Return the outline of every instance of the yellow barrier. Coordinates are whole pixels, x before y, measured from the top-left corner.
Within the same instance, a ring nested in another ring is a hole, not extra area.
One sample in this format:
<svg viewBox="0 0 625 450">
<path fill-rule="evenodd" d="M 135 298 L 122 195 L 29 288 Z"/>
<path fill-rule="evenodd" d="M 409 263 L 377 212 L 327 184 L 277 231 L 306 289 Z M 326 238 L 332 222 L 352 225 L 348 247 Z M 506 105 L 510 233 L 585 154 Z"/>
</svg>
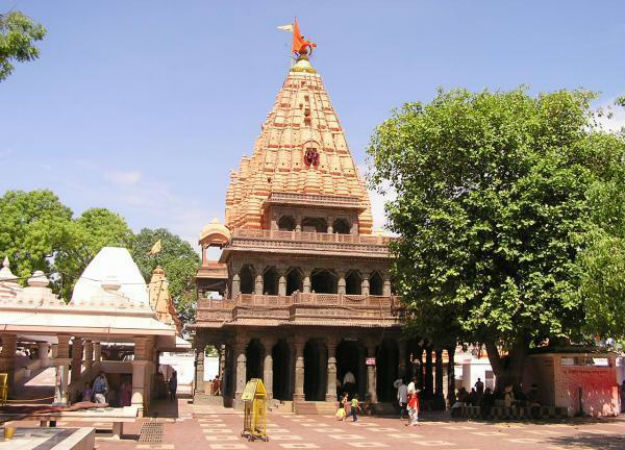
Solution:
<svg viewBox="0 0 625 450">
<path fill-rule="evenodd" d="M 248 382 L 242 394 L 242 400 L 244 403 L 244 428 L 241 435 L 247 437 L 249 441 L 257 439 L 261 439 L 268 442 L 267 429 L 267 393 L 262 380 L 254 378 Z"/>
<path fill-rule="evenodd" d="M 0 373 L 0 404 L 4 404 L 7 402 L 9 387 L 8 381 L 9 381 L 8 373 Z"/>
</svg>

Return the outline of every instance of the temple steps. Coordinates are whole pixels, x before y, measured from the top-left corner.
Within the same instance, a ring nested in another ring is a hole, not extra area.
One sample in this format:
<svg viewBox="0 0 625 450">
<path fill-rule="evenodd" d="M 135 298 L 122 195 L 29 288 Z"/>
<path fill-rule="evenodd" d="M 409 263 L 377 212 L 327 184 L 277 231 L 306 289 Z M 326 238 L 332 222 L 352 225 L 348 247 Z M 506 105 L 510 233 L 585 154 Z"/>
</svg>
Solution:
<svg viewBox="0 0 625 450">
<path fill-rule="evenodd" d="M 338 402 L 312 401 L 294 401 L 294 411 L 296 414 L 307 415 L 334 415 L 336 412 L 338 406 Z"/>
</svg>

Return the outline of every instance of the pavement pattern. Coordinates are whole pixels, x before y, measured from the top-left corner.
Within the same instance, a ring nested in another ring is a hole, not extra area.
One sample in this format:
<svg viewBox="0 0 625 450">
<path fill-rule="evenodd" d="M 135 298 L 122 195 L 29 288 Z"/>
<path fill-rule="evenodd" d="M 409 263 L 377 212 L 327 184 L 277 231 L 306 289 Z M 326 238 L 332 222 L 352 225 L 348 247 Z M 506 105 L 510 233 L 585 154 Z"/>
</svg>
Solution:
<svg viewBox="0 0 625 450">
<path fill-rule="evenodd" d="M 96 441 L 96 450 L 144 449 L 199 449 L 222 450 L 256 449 L 260 450 L 305 449 L 396 449 L 400 450 L 425 449 L 467 450 L 472 449 L 547 449 L 551 450 L 590 449 L 625 450 L 625 417 L 600 420 L 570 420 L 563 422 L 539 423 L 462 421 L 451 420 L 445 415 L 424 414 L 420 425 L 416 427 L 406 426 L 406 422 L 395 418 L 362 416 L 356 424 L 349 420 L 340 423 L 334 416 L 306 416 L 276 413 L 269 413 L 268 433 L 270 442 L 256 441 L 250 442 L 240 434 L 243 426 L 243 412 L 209 405 L 192 405 L 188 399 L 179 399 L 177 403 L 159 405 L 159 418 L 143 419 L 124 426 L 124 440 L 114 440 L 109 433 L 98 431 Z M 138 443 L 141 425 L 146 421 L 162 422 L 164 427 L 162 443 L 156 444 Z M 60 422 L 59 426 L 85 426 L 85 423 Z M 108 424 L 94 423 L 97 428 L 106 428 Z"/>
</svg>

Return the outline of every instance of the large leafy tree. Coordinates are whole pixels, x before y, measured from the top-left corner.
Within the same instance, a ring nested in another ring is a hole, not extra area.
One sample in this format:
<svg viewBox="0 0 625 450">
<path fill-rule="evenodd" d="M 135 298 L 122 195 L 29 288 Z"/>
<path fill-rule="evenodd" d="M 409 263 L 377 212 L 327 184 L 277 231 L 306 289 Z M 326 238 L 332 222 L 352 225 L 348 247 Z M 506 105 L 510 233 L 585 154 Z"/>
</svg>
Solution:
<svg viewBox="0 0 625 450">
<path fill-rule="evenodd" d="M 183 323 L 194 321 L 196 295 L 194 279 L 199 263 L 199 255 L 193 249 L 190 244 L 164 228 L 154 229 L 143 228 L 135 237 L 132 253 L 133 257 L 148 283 L 156 266 L 163 267 L 169 282 L 169 289 L 180 317 Z M 155 255 L 151 255 L 150 251 L 154 244 L 160 240 L 163 249 Z"/>
<path fill-rule="evenodd" d="M 84 211 L 82 215 L 72 222 L 68 238 L 55 257 L 54 269 L 60 274 L 60 292 L 64 298 L 70 298 L 75 283 L 88 264 L 104 246 L 113 246 L 131 248 L 133 241 L 133 234 L 126 222 L 121 216 L 104 208 L 93 208 Z"/>
<path fill-rule="evenodd" d="M 55 194 L 47 190 L 38 190 L 29 192 L 17 191 L 7 191 L 0 199 L 0 257 L 8 256 L 11 260 L 12 269 L 15 274 L 23 279 L 29 276 L 34 270 L 42 270 L 49 273 L 52 269 L 52 257 L 56 255 L 59 250 L 65 247 L 71 238 L 72 220 L 72 212 L 69 208 L 62 204 Z"/>
<path fill-rule="evenodd" d="M 14 68 L 12 61 L 24 62 L 36 59 L 39 55 L 39 50 L 33 43 L 43 39 L 46 33 L 46 29 L 19 11 L 12 11 L 4 14 L 0 14 L 0 82 L 7 78 L 12 72 Z"/>
<path fill-rule="evenodd" d="M 593 129 L 589 105 L 592 95 L 582 91 L 561 91 L 533 98 L 523 88 L 509 92 L 440 91 L 431 104 L 409 103 L 377 128 L 368 151 L 374 162 L 372 180 L 377 186 L 390 185 L 397 193 L 396 199 L 387 204 L 390 228 L 401 236 L 391 247 L 396 256 L 393 268 L 398 290 L 407 306 L 421 326 L 438 325 L 442 316 L 461 327 L 466 336 L 485 344 L 494 370 L 501 383 L 516 383 L 520 381 L 524 361 L 530 346 L 548 338 L 578 337 L 584 316 L 584 304 L 580 289 L 583 274 L 577 255 L 585 247 L 592 216 L 588 194 L 592 186 L 599 186 L 614 175 L 603 170 L 603 164 L 618 166 L 620 155 L 609 145 L 596 146 L 598 138 Z M 501 349 L 508 355 L 502 358 Z"/>
</svg>

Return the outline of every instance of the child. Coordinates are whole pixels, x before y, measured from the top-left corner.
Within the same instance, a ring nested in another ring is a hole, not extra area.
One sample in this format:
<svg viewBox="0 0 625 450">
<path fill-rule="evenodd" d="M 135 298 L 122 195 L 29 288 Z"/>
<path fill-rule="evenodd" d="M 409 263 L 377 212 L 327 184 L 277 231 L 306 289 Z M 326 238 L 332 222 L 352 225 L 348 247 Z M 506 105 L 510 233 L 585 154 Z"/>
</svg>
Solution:
<svg viewBox="0 0 625 450">
<path fill-rule="evenodd" d="M 351 401 L 351 409 L 350 413 L 353 418 L 353 422 L 357 422 L 358 420 L 357 413 L 360 408 L 357 394 L 354 394 L 354 396 Z"/>
<path fill-rule="evenodd" d="M 417 389 L 415 392 L 409 395 L 408 405 L 408 409 L 410 420 L 410 426 L 419 426 L 418 420 L 419 410 L 419 398 L 418 394 L 421 391 Z"/>
<path fill-rule="evenodd" d="M 345 406 L 343 402 L 339 402 L 339 406 L 337 412 L 336 411 L 336 416 L 339 421 L 343 421 L 345 419 L 346 415 Z"/>
</svg>

